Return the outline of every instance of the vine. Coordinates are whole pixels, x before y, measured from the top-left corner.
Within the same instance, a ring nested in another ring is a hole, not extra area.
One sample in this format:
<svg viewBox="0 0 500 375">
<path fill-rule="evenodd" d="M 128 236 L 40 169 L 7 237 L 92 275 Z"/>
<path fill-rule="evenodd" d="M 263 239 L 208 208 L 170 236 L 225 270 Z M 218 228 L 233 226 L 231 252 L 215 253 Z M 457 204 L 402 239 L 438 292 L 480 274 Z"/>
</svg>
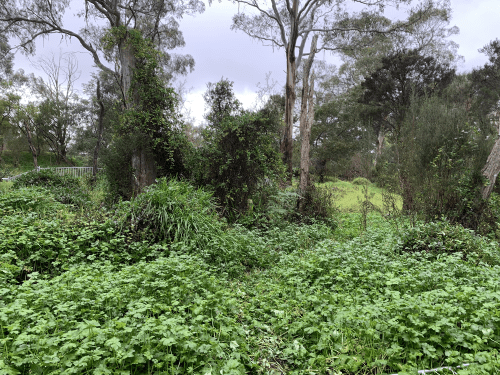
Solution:
<svg viewBox="0 0 500 375">
<path fill-rule="evenodd" d="M 126 96 L 127 107 L 120 117 L 119 126 L 117 130 L 119 138 L 128 139 L 129 144 L 124 149 L 130 149 L 130 156 L 134 148 L 144 148 L 153 155 L 159 176 L 186 174 L 183 158 L 188 143 L 182 131 L 182 124 L 181 117 L 178 111 L 178 98 L 175 92 L 171 87 L 167 87 L 161 79 L 163 71 L 161 64 L 162 53 L 156 49 L 151 41 L 143 37 L 140 31 L 121 26 L 112 28 L 102 39 L 102 44 L 105 50 L 119 46 L 130 49 L 134 56 L 134 64 L 131 84 Z M 123 170 L 128 166 L 122 165 L 119 169 Z M 130 138 L 135 140 L 130 143 Z"/>
</svg>

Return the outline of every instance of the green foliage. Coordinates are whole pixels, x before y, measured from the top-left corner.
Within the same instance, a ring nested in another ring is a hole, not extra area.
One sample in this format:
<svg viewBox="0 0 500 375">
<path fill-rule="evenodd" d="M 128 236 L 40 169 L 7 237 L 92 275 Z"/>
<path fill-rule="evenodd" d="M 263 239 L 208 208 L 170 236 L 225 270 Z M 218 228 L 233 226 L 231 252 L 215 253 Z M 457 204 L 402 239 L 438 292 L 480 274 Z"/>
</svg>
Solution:
<svg viewBox="0 0 500 375">
<path fill-rule="evenodd" d="M 291 231 L 290 245 L 277 244 L 273 237 L 277 234 L 273 228 L 269 228 L 269 240 L 266 229 L 249 230 L 239 226 L 228 228 L 224 221 L 218 218 L 212 194 L 202 189 L 197 189 L 185 182 L 174 180 L 160 179 L 157 184 L 152 186 L 145 192 L 129 202 L 123 202 L 119 205 L 114 218 L 121 228 L 130 230 L 135 238 L 169 245 L 167 255 L 172 252 L 198 256 L 215 269 L 222 273 L 234 276 L 255 268 L 266 268 L 273 264 L 284 250 L 291 251 L 301 243 L 302 236 L 297 237 L 297 233 L 302 232 L 302 228 L 284 226 L 284 231 Z M 329 231 L 317 226 L 318 235 L 308 231 L 306 237 L 328 236 Z"/>
<path fill-rule="evenodd" d="M 297 205 L 296 216 L 300 222 L 308 223 L 316 221 L 320 221 L 329 224 L 335 229 L 336 224 L 334 217 L 334 213 L 337 211 L 335 205 L 334 192 L 327 188 L 316 187 L 312 185 L 307 188 L 305 193 L 299 199 Z"/>
<path fill-rule="evenodd" d="M 409 111 L 402 137 L 404 144 L 400 151 L 405 180 L 416 212 L 422 213 L 427 220 L 433 220 L 438 217 L 445 216 L 451 221 L 476 230 L 482 227 L 486 205 L 481 196 L 480 189 L 483 184 L 481 169 L 485 164 L 488 153 L 488 128 L 481 129 L 475 124 L 469 123 L 469 115 L 464 106 L 457 107 L 451 100 L 455 91 L 461 89 L 457 82 L 458 87 L 454 84 L 440 97 L 435 96 L 414 102 Z"/>
<path fill-rule="evenodd" d="M 352 184 L 354 185 L 358 185 L 360 186 L 365 185 L 369 185 L 372 183 L 369 180 L 363 177 L 358 177 L 354 179 L 353 178 Z"/>
<path fill-rule="evenodd" d="M 500 255 L 498 252 L 498 244 L 494 242 L 488 242 L 483 238 L 474 234 L 474 232 L 459 225 L 453 225 L 447 221 L 435 221 L 437 222 L 422 223 L 408 229 L 403 233 L 401 240 L 401 252 L 420 253 L 425 251 L 427 259 L 437 259 L 440 255 L 445 254 L 459 253 L 465 259 L 470 259 L 492 265 L 500 265 Z"/>
<path fill-rule="evenodd" d="M 438 93 L 448 86 L 455 76 L 455 71 L 447 64 L 442 64 L 431 56 L 423 56 L 419 50 L 400 50 L 381 59 L 381 66 L 363 81 L 361 85 L 364 90 L 359 101 L 366 105 L 363 112 L 363 117 L 370 120 L 377 134 L 381 127 L 392 131 L 397 140 L 403 129 L 403 121 L 414 98 Z"/>
<path fill-rule="evenodd" d="M 190 145 L 184 134 L 178 108 L 178 99 L 173 89 L 166 86 L 160 78 L 162 74 L 162 69 L 160 64 L 161 54 L 154 46 L 153 42 L 143 37 L 139 30 L 132 29 L 128 30 L 124 27 L 112 28 L 103 40 L 106 49 L 124 40 L 125 45 L 133 51 L 135 62 L 132 82 L 126 100 L 126 109 L 120 119 L 119 129 L 117 129 L 118 136 L 114 141 L 113 147 L 105 161 L 107 174 L 110 181 L 111 195 L 128 198 L 132 196 L 133 179 L 131 161 L 132 157 L 136 152 L 143 151 L 154 158 L 157 176 L 188 175 L 188 171 L 185 167 L 184 155 L 190 151 Z"/>
<path fill-rule="evenodd" d="M 68 175 L 60 175 L 52 170 L 48 169 L 44 169 L 39 171 L 33 171 L 26 173 L 15 179 L 12 188 L 17 189 L 24 187 L 37 186 L 47 188 L 52 194 L 57 201 L 66 204 L 72 205 L 79 208 L 83 207 L 88 204 L 89 198 L 78 178 Z"/>
<path fill-rule="evenodd" d="M 9 191 L 13 184 L 11 181 L 0 181 L 0 193 L 4 193 L 8 191 Z"/>
<path fill-rule="evenodd" d="M 132 156 L 135 149 L 143 147 L 147 147 L 148 143 L 141 134 L 125 134 L 114 139 L 110 146 L 102 151 L 101 160 L 104 166 L 107 179 L 109 184 L 109 188 L 106 199 L 108 203 L 112 203 L 121 198 L 128 198 L 133 196 L 133 185 L 132 187 L 133 172 L 131 162 Z"/>
<path fill-rule="evenodd" d="M 146 191 L 130 201 L 122 202 L 118 207 L 117 211 L 123 226 L 125 222 L 133 230 L 149 234 L 156 241 L 177 242 L 195 240 L 209 240 L 203 235 L 221 233 L 222 227 L 216 212 L 216 208 L 212 194 L 200 188 L 196 188 L 185 182 L 160 178 L 156 184 L 149 187 Z M 207 245 L 204 241 L 197 245 Z"/>
<path fill-rule="evenodd" d="M 235 99 L 232 87 L 233 83 L 223 79 L 215 85 L 209 85 L 205 98 L 210 109 L 207 118 L 210 122 L 204 133 L 204 143 L 200 151 L 197 163 L 197 175 L 200 182 L 213 187 L 215 196 L 222 207 L 226 216 L 232 217 L 248 209 L 248 199 L 252 198 L 265 180 L 274 181 L 279 177 L 283 170 L 277 147 L 276 135 L 279 124 L 273 121 L 273 117 L 265 111 L 258 113 L 249 113 L 241 110 L 239 102 Z"/>
<path fill-rule="evenodd" d="M 26 172 L 32 171 L 34 167 L 33 162 L 33 158 L 31 152 L 25 150 L 24 147 L 28 145 L 23 144 L 20 148 L 22 149 L 4 150 L 1 156 L 3 161 L 1 164 L 9 173 L 6 177 L 14 176 Z M 58 166 L 67 167 L 67 163 L 58 163 L 52 152 L 41 152 L 38 156 L 38 164 L 42 167 L 54 167 Z M 75 166 L 87 166 L 83 163 L 83 159 L 76 157 L 67 157 Z"/>
<path fill-rule="evenodd" d="M 41 188 L 18 189 L 1 195 L 3 204 L 16 207 L 0 217 L 0 373 L 41 374 L 84 373 L 175 374 L 253 374 L 278 372 L 289 374 L 415 374 L 417 370 L 470 363 L 466 369 L 452 369 L 459 374 L 494 374 L 500 372 L 500 288 L 500 253 L 498 246 L 466 229 L 446 223 L 421 224 L 400 234 L 376 213 L 368 214 L 371 225 L 361 234 L 358 214 L 341 214 L 336 231 L 323 224 L 304 225 L 285 223 L 250 230 L 218 220 L 211 194 L 181 181 L 162 179 L 144 193 L 112 210 L 113 217 L 104 222 L 90 222 L 74 214 L 63 215 L 48 207 L 63 206 L 48 197 L 44 202 Z M 284 192 L 275 201 L 277 211 L 284 201 L 295 201 L 293 194 Z M 17 204 L 22 195 L 39 203 Z M 404 250 L 404 244 L 412 242 L 419 250 Z"/>
<path fill-rule="evenodd" d="M 50 190 L 42 187 L 24 187 L 22 188 L 12 189 L 6 192 L 0 194 L 0 216 L 5 216 L 17 212 L 41 212 L 41 213 L 62 211 L 66 208 L 63 204 L 55 200 Z"/>
<path fill-rule="evenodd" d="M 325 177 L 334 175 L 348 176 L 352 158 L 357 154 L 372 148 L 373 141 L 371 131 L 366 125 L 360 121 L 360 106 L 353 97 L 356 91 L 352 90 L 345 94 L 337 96 L 318 106 L 315 110 L 315 116 L 311 132 L 311 172 L 318 176 L 321 183 L 325 182 Z M 370 159 L 370 155 L 363 155 L 366 160 Z"/>
<path fill-rule="evenodd" d="M 143 240 L 135 240 L 128 230 L 119 230 L 111 220 L 103 223 L 95 222 L 86 222 L 78 218 L 70 217 L 65 217 L 49 211 L 37 212 L 23 211 L 0 217 L 0 261 L 7 263 L 19 268 L 22 272 L 15 275 L 18 281 L 23 280 L 35 272 L 45 275 L 56 275 L 67 270 L 70 266 L 85 263 L 91 263 L 97 260 L 107 260 L 115 264 L 123 264 L 134 263 L 140 260 L 154 259 L 161 255 L 165 250 L 161 245 L 153 245 Z"/>
<path fill-rule="evenodd" d="M 0 332 L 4 341 L 0 371 L 20 371 L 24 373 L 36 370 L 42 373 L 133 373 L 137 374 L 182 373 L 206 374 L 211 372 L 241 374 L 251 369 L 249 361 L 245 330 L 238 323 L 239 319 L 234 297 L 223 281 L 214 277 L 200 260 L 193 257 L 177 256 L 148 263 L 142 263 L 120 269 L 98 262 L 90 266 L 80 266 L 50 280 L 33 278 L 14 291 L 0 305 Z"/>
</svg>

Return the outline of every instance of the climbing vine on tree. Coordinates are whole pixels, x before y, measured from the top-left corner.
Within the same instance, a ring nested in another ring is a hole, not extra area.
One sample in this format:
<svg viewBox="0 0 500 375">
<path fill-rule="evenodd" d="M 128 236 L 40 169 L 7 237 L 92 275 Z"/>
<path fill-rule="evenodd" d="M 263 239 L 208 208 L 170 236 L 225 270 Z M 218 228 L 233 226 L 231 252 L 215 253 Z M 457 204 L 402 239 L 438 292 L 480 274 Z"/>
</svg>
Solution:
<svg viewBox="0 0 500 375">
<path fill-rule="evenodd" d="M 125 46 L 132 51 L 134 58 L 132 82 L 129 89 L 124 98 L 124 111 L 120 118 L 114 150 L 114 157 L 108 158 L 108 175 L 112 184 L 119 195 L 128 196 L 133 194 L 132 187 L 130 183 L 134 178 L 134 171 L 132 159 L 138 150 L 147 155 L 147 159 L 153 159 L 155 177 L 170 175 L 186 175 L 187 171 L 184 166 L 183 153 L 188 149 L 189 145 L 182 131 L 182 121 L 178 109 L 178 98 L 173 89 L 165 85 L 161 78 L 163 72 L 160 62 L 161 52 L 156 49 L 151 41 L 143 37 L 140 31 L 134 29 L 128 30 L 124 26 L 111 29 L 103 39 L 103 44 L 107 50 L 118 44 L 118 40 L 126 40 Z M 127 175 L 124 171 L 131 171 Z"/>
</svg>

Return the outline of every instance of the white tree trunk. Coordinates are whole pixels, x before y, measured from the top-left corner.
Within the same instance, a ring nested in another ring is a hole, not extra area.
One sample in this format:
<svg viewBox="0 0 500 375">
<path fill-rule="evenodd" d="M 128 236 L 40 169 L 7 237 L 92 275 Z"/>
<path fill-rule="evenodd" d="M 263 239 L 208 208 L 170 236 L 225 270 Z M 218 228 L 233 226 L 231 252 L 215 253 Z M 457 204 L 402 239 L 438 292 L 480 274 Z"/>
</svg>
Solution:
<svg viewBox="0 0 500 375">
<path fill-rule="evenodd" d="M 385 137 L 385 130 L 383 126 L 381 126 L 377 137 L 377 148 L 374 161 L 374 167 L 376 167 L 378 161 L 382 153 L 383 147 L 384 149 Z"/>
<path fill-rule="evenodd" d="M 482 171 L 483 176 L 487 178 L 490 183 L 482 188 L 482 195 L 483 199 L 487 200 L 493 190 L 497 177 L 500 172 L 500 136 L 496 141 L 489 155 L 485 166 Z"/>
<path fill-rule="evenodd" d="M 310 138 L 311 130 L 314 118 L 314 72 L 312 73 L 309 81 L 309 77 L 316 50 L 318 35 L 314 35 L 312 42 L 310 55 L 304 67 L 301 110 L 300 123 L 301 147 L 300 170 L 300 180 L 299 189 L 303 194 L 309 185 L 310 181 L 309 179 L 310 149 Z"/>
<path fill-rule="evenodd" d="M 292 166 L 293 144 L 293 111 L 296 97 L 295 90 L 296 70 L 295 57 L 292 61 L 287 55 L 287 73 L 286 86 L 285 109 L 285 126 L 284 137 L 281 149 L 283 156 L 283 160 L 287 169 L 287 179 L 291 184 L 292 176 Z"/>
</svg>

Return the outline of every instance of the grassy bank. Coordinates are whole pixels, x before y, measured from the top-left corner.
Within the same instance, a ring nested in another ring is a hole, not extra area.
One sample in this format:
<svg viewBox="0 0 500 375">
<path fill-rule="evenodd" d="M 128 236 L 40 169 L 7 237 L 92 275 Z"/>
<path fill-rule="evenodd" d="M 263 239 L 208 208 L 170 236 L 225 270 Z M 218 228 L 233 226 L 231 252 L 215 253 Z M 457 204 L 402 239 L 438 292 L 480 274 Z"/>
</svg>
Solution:
<svg viewBox="0 0 500 375">
<path fill-rule="evenodd" d="M 367 192 L 365 192 L 365 186 L 353 184 L 352 182 L 339 180 L 335 182 L 328 182 L 321 184 L 317 184 L 317 186 L 333 190 L 335 203 L 339 210 L 343 212 L 360 212 L 361 203 L 367 199 L 373 204 L 375 210 L 381 212 L 385 212 L 386 208 L 384 204 L 383 196 L 385 190 L 372 183 L 367 184 Z M 395 203 L 398 209 L 401 209 L 402 205 L 402 201 L 400 196 L 395 196 Z"/>
</svg>

